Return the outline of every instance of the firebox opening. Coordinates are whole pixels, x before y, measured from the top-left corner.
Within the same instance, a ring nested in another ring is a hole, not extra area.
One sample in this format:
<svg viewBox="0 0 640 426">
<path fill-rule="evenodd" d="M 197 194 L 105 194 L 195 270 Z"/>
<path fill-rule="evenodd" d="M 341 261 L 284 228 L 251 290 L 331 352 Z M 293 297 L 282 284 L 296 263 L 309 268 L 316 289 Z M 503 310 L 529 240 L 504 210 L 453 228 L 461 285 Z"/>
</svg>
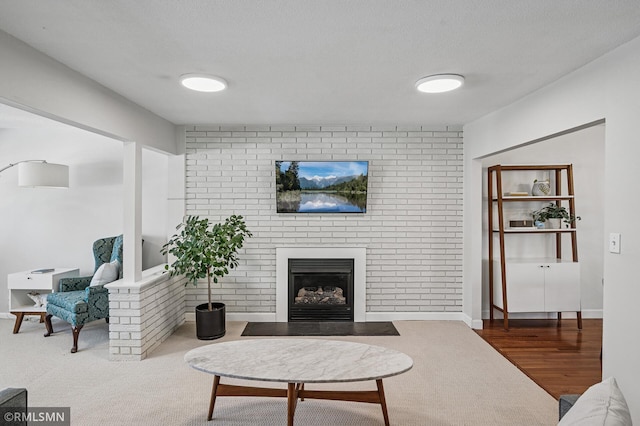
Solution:
<svg viewBox="0 0 640 426">
<path fill-rule="evenodd" d="M 354 259 L 289 259 L 289 313 L 288 318 L 289 322 L 300 321 L 354 321 L 354 315 L 353 311 Z"/>
</svg>

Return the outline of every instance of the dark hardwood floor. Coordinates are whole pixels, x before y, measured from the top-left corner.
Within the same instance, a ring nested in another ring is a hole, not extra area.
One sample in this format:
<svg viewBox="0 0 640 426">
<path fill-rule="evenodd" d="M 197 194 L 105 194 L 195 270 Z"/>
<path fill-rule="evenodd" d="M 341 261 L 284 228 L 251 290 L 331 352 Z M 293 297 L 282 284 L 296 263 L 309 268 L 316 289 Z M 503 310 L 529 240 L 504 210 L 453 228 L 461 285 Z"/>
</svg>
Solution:
<svg viewBox="0 0 640 426">
<path fill-rule="evenodd" d="M 581 394 L 590 386 L 601 381 L 601 369 L 602 319 L 583 319 L 583 330 L 578 330 L 575 319 L 561 320 L 561 327 L 556 320 L 509 320 L 509 331 L 504 330 L 502 320 L 484 321 L 483 330 L 475 330 L 478 334 L 540 386 L 557 399 L 563 394 Z"/>
</svg>

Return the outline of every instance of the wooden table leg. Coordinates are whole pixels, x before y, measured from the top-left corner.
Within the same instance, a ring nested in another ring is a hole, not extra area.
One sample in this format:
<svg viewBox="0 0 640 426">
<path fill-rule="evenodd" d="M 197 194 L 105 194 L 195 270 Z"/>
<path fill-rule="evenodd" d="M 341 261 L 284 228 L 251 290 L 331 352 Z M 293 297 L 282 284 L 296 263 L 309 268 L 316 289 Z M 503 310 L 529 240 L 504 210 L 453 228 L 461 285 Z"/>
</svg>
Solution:
<svg viewBox="0 0 640 426">
<path fill-rule="evenodd" d="M 298 386 L 294 383 L 288 383 L 287 395 L 288 419 L 288 426 L 293 426 L 294 422 L 294 416 L 297 403 L 298 391 Z"/>
<path fill-rule="evenodd" d="M 389 420 L 384 391 L 382 379 L 377 379 L 376 382 L 377 385 L 380 402 L 382 408 L 384 420 L 385 422 L 385 426 L 389 426 Z"/>
<path fill-rule="evenodd" d="M 24 316 L 24 312 L 10 312 L 15 315 L 16 315 L 16 320 L 14 325 L 13 334 L 17 334 L 18 333 L 22 323 Z"/>
<path fill-rule="evenodd" d="M 296 391 L 299 393 L 300 391 L 304 391 L 304 383 L 298 383 L 296 387 Z M 300 401 L 304 401 L 304 397 L 303 395 L 300 399 Z"/>
<path fill-rule="evenodd" d="M 211 422 L 217 393 L 217 389 L 220 381 L 220 376 L 216 375 L 215 374 L 214 378 L 211 396 L 210 403 L 207 420 Z"/>
<path fill-rule="evenodd" d="M 277 388 L 268 388 L 221 384 L 219 376 L 215 375 L 214 379 L 207 421 L 212 420 L 212 415 L 217 397 L 232 396 L 239 397 L 243 396 L 258 397 L 287 397 L 287 426 L 294 426 L 294 417 L 298 399 L 303 400 L 306 398 L 311 399 L 333 400 L 359 402 L 380 404 L 382 409 L 385 426 L 390 426 L 389 418 L 383 386 L 382 379 L 376 380 L 377 390 L 361 391 L 334 391 L 328 390 L 310 391 L 304 390 L 304 383 L 288 383 L 287 389 Z"/>
</svg>

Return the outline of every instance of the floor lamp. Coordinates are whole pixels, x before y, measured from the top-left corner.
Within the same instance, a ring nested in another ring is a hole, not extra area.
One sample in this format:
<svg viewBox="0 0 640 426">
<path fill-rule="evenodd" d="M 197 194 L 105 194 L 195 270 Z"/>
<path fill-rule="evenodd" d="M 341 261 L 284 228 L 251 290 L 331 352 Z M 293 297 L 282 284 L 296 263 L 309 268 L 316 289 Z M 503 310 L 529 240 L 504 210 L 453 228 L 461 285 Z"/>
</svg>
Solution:
<svg viewBox="0 0 640 426">
<path fill-rule="evenodd" d="M 18 165 L 18 186 L 23 187 L 32 187 L 69 188 L 69 170 L 68 166 L 59 164 L 48 163 L 44 160 L 24 160 L 14 163 L 12 163 L 5 167 L 0 169 L 0 173 L 14 166 Z"/>
</svg>

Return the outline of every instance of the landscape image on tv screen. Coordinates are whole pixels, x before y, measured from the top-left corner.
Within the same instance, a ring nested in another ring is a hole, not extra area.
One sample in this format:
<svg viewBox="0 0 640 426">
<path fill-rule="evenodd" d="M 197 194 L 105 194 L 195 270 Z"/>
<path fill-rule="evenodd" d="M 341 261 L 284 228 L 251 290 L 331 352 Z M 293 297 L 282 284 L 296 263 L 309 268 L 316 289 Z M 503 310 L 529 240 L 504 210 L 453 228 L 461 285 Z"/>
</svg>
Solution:
<svg viewBox="0 0 640 426">
<path fill-rule="evenodd" d="M 323 161 L 319 162 L 299 161 L 275 161 L 277 213 L 366 213 L 368 174 L 368 161 Z"/>
</svg>

